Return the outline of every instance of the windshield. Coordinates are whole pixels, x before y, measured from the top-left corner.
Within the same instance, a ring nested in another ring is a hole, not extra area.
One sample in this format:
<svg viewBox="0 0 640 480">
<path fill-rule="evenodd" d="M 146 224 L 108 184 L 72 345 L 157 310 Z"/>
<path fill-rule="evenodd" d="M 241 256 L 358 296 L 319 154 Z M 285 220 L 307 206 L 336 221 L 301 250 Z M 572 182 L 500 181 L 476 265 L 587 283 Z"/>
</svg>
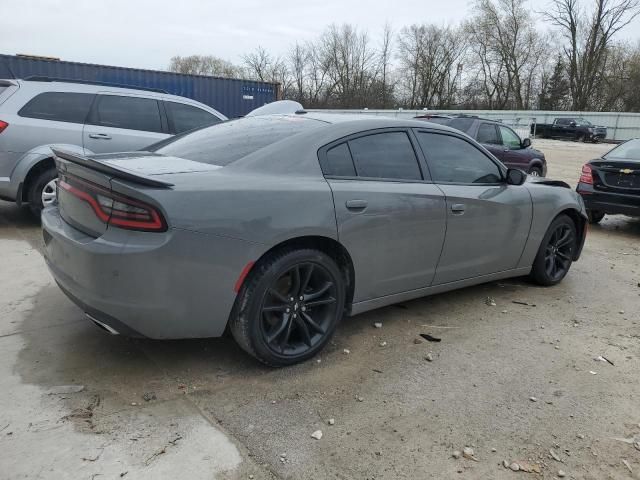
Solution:
<svg viewBox="0 0 640 480">
<path fill-rule="evenodd" d="M 176 137 L 167 142 L 163 142 L 146 149 L 163 155 L 174 156 L 209 164 L 224 166 L 259 150 L 271 144 L 304 131 L 311 130 L 327 124 L 323 122 L 298 116 L 259 116 L 239 119 L 221 123 Z"/>
<path fill-rule="evenodd" d="M 636 160 L 640 161 L 640 139 L 633 139 L 619 145 L 613 149 L 603 156 L 603 158 L 608 159 L 615 159 Z"/>
</svg>

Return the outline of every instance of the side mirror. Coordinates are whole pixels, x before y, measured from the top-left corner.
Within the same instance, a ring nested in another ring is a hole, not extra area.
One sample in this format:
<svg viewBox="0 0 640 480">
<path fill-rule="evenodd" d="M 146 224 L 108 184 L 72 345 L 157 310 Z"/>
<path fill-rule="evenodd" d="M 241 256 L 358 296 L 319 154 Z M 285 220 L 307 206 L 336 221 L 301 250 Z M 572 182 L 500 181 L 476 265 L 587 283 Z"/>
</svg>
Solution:
<svg viewBox="0 0 640 480">
<path fill-rule="evenodd" d="M 517 169 L 511 169 L 511 168 L 507 170 L 506 176 L 506 180 L 507 184 L 512 185 L 521 185 L 525 183 L 527 177 L 526 173 L 521 170 Z"/>
<path fill-rule="evenodd" d="M 531 146 L 531 142 L 530 138 L 526 137 L 528 138 L 524 138 L 521 143 L 523 149 L 524 148 L 528 148 Z"/>
<path fill-rule="evenodd" d="M 576 125 L 577 125 L 575 121 L 571 121 L 569 124 L 570 127 L 576 127 Z"/>
</svg>

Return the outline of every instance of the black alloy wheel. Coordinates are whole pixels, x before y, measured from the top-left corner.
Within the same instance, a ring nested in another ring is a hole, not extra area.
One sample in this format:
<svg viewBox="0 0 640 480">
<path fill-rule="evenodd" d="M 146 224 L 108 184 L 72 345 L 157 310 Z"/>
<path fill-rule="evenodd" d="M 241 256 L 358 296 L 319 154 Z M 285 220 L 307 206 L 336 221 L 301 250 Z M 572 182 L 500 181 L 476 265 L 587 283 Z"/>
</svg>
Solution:
<svg viewBox="0 0 640 480">
<path fill-rule="evenodd" d="M 554 285 L 560 282 L 567 274 L 571 266 L 577 245 L 577 236 L 575 222 L 568 215 L 561 214 L 551 224 L 541 243 L 539 250 L 532 266 L 531 277 L 536 283 L 546 286 Z"/>
<path fill-rule="evenodd" d="M 230 320 L 230 329 L 238 344 L 247 352 L 265 364 L 272 366 L 285 366 L 301 362 L 310 358 L 320 351 L 330 339 L 344 313 L 346 290 L 346 277 L 334 259 L 325 253 L 312 249 L 288 249 L 270 255 L 256 264 L 247 278 L 238 295 Z"/>
<path fill-rule="evenodd" d="M 298 263 L 280 276 L 267 291 L 262 303 L 261 312 L 261 330 L 265 342 L 273 352 L 282 355 L 298 355 L 306 353 L 323 340 L 336 314 L 338 305 L 335 282 L 328 270 L 321 265 L 309 262 L 310 263 Z"/>
</svg>

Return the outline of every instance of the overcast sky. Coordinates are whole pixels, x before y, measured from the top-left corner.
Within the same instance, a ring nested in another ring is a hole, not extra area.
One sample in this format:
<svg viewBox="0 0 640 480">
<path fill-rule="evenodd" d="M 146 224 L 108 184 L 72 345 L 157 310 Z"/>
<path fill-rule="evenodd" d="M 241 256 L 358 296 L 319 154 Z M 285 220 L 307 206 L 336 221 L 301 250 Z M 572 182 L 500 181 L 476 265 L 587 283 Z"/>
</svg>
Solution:
<svg viewBox="0 0 640 480">
<path fill-rule="evenodd" d="M 261 45 L 272 53 L 285 54 L 293 43 L 316 38 L 329 23 L 351 23 L 367 31 L 374 39 L 387 21 L 397 30 L 412 23 L 428 22 L 443 25 L 456 24 L 470 13 L 470 0 L 284 0 L 269 1 L 247 0 L 111 0 L 14 0 L 0 17 L 0 53 L 14 54 L 19 53 L 58 57 L 64 60 L 154 69 L 166 68 L 172 55 L 211 54 L 236 62 L 240 61 L 242 55 Z M 636 19 L 623 33 L 624 37 L 635 40 L 640 37 L 640 19 Z M 532 10 L 544 10 L 549 0 L 529 0 Z"/>
</svg>

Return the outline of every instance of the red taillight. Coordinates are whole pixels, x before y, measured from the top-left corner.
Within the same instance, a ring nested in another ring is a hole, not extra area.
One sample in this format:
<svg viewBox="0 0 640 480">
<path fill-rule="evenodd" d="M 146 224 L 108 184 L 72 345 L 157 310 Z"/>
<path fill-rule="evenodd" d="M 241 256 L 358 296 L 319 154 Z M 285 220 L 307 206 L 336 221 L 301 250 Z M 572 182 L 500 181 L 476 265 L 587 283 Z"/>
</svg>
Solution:
<svg viewBox="0 0 640 480">
<path fill-rule="evenodd" d="M 58 187 L 90 205 L 98 219 L 104 223 L 121 228 L 135 230 L 159 232 L 168 230 L 162 214 L 155 208 L 147 204 L 122 195 L 116 194 L 102 187 L 86 181 L 75 178 L 64 177 L 59 180 Z"/>
<path fill-rule="evenodd" d="M 1 133 L 10 125 L 7 122 L 0 120 L 0 133 Z"/>
<path fill-rule="evenodd" d="M 582 168 L 582 172 L 580 177 L 579 180 L 580 183 L 592 184 L 594 183 L 593 179 L 592 170 L 591 166 L 589 164 L 585 164 Z"/>
</svg>

